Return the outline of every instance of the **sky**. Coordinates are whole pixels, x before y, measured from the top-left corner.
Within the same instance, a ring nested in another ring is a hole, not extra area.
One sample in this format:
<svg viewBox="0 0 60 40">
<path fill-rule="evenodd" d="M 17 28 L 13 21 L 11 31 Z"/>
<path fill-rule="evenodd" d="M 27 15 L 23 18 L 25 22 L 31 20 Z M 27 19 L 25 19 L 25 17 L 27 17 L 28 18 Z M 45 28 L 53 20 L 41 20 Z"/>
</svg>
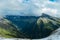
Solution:
<svg viewBox="0 0 60 40">
<path fill-rule="evenodd" d="M 60 0 L 0 0 L 0 15 L 15 15 L 28 16 L 39 16 L 43 13 L 51 15 L 51 16 L 60 17 Z"/>
</svg>

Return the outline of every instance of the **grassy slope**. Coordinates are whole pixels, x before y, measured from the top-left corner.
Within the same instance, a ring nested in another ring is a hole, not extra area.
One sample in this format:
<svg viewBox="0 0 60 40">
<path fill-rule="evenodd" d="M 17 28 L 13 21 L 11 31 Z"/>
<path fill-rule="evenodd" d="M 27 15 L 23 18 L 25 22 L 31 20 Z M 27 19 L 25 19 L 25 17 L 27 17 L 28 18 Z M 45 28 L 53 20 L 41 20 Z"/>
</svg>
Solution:
<svg viewBox="0 0 60 40">
<path fill-rule="evenodd" d="M 14 36 L 10 36 L 7 34 L 12 34 L 10 32 L 2 28 L 0 28 L 0 35 L 5 37 L 6 38 L 12 38 Z"/>
</svg>

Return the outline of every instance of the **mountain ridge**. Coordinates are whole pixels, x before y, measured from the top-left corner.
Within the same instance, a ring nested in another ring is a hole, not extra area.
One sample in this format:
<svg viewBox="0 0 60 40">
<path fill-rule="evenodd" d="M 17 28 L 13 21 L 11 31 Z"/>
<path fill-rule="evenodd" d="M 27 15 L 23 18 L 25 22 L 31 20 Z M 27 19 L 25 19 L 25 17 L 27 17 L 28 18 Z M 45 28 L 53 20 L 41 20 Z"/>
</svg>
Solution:
<svg viewBox="0 0 60 40">
<path fill-rule="evenodd" d="M 16 25 L 19 30 L 19 31 L 23 33 L 22 35 L 26 37 L 19 36 L 17 37 L 20 38 L 24 38 L 37 39 L 48 37 L 52 32 L 60 27 L 60 19 L 55 17 L 53 17 L 49 15 L 43 13 L 42 15 L 37 17 L 33 16 L 15 16 L 11 15 L 13 16 L 9 15 L 5 17 L 4 18 L 10 21 L 11 23 L 12 21 L 12 24 Z M 18 35 L 20 35 L 19 32 Z M 45 34 L 44 35 L 44 33 L 45 33 Z M 28 36 L 26 36 L 26 35 L 27 35 Z"/>
</svg>

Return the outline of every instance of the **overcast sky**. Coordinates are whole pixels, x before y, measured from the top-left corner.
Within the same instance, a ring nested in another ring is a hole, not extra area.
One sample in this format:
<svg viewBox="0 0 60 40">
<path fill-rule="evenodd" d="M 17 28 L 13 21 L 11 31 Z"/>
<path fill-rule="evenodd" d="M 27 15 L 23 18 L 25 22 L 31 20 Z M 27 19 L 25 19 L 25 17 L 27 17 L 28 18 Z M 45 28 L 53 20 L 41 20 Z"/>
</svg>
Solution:
<svg viewBox="0 0 60 40">
<path fill-rule="evenodd" d="M 43 13 L 44 13 L 54 16 L 58 16 L 59 18 L 60 14 L 60 0 L 0 0 L 0 15 L 18 15 L 31 16 L 39 16 Z"/>
</svg>

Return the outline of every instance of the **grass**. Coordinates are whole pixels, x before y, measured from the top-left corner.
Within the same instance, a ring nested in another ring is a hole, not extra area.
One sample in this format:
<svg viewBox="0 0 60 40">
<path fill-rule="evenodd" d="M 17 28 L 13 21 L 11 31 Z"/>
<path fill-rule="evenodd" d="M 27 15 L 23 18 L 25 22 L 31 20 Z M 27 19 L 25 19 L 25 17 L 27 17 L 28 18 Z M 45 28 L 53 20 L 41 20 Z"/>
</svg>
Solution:
<svg viewBox="0 0 60 40">
<path fill-rule="evenodd" d="M 10 32 L 2 28 L 0 28 L 0 35 L 3 37 L 7 38 L 11 38 L 14 37 L 7 34 L 12 34 Z"/>
</svg>

